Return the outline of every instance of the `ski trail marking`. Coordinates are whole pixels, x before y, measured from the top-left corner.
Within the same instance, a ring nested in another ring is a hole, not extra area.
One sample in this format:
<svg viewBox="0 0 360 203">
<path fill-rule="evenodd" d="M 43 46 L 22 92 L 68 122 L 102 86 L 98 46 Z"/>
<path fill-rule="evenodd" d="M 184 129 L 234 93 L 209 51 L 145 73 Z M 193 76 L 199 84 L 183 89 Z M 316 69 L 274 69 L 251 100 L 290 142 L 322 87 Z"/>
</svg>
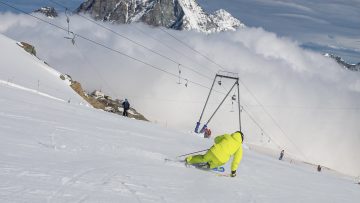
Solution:
<svg viewBox="0 0 360 203">
<path fill-rule="evenodd" d="M 65 102 L 65 100 L 58 98 L 42 92 L 40 92 L 37 90 L 28 88 L 17 84 L 6 81 L 0 80 L 0 84 L 8 85 L 8 86 L 19 89 L 25 91 L 40 95 L 44 97 L 46 97 L 51 99 L 60 101 Z"/>
</svg>

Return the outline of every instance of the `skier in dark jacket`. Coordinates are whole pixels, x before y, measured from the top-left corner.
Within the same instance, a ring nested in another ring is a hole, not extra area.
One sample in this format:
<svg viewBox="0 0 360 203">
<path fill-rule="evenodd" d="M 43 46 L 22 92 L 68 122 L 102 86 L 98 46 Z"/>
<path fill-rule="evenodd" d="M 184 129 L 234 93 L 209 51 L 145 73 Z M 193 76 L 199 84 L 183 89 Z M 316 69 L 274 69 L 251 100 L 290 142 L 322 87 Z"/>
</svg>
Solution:
<svg viewBox="0 0 360 203">
<path fill-rule="evenodd" d="M 123 110 L 123 116 L 129 117 L 128 116 L 128 112 L 127 112 L 130 108 L 130 104 L 126 98 L 125 100 L 122 104 Z"/>
</svg>

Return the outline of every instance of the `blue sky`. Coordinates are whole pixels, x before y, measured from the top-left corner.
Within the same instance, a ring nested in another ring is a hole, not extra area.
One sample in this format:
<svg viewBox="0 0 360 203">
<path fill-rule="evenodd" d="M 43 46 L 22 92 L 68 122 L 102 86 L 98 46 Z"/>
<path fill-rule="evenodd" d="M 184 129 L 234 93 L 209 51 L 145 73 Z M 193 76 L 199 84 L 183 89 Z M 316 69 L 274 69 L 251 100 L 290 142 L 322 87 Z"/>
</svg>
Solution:
<svg viewBox="0 0 360 203">
<path fill-rule="evenodd" d="M 30 12 L 40 7 L 45 6 L 50 6 L 55 8 L 58 10 L 64 9 L 62 8 L 61 8 L 55 4 L 48 0 L 1 0 L 1 1 L 9 3 L 22 9 L 28 12 Z M 73 9 L 77 9 L 75 8 L 84 0 L 55 0 L 55 1 L 67 6 L 68 7 Z M 12 10 L 8 8 L 3 5 L 0 5 L 0 11 L 10 11 Z"/>
<path fill-rule="evenodd" d="M 206 11 L 211 12 L 221 8 L 226 10 L 249 26 L 262 27 L 266 30 L 273 32 L 281 36 L 289 37 L 299 42 L 303 47 L 322 52 L 330 52 L 341 56 L 346 60 L 353 63 L 360 62 L 360 0 L 345 0 L 341 1 L 335 0 L 221 0 L 198 0 L 198 2 Z M 61 11 L 64 10 L 48 0 L 1 0 L 10 3 L 29 12 L 42 6 L 51 6 Z M 54 0 L 72 9 L 76 9 L 83 0 Z M 0 4 L 0 11 L 7 11 L 12 10 Z"/>
</svg>

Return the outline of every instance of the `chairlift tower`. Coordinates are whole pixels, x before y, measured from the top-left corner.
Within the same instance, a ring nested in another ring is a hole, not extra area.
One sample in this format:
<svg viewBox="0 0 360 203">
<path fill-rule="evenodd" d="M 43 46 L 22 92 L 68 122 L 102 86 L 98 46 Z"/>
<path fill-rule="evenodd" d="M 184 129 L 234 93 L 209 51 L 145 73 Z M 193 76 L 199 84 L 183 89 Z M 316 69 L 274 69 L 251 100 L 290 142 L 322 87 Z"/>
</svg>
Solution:
<svg viewBox="0 0 360 203">
<path fill-rule="evenodd" d="M 201 114 L 199 120 L 196 124 L 195 131 L 197 133 L 204 133 L 205 130 L 212 119 L 221 106 L 229 95 L 232 90 L 237 86 L 238 107 L 239 123 L 239 129 L 241 132 L 241 111 L 240 98 L 239 81 L 239 77 L 237 73 L 230 72 L 226 71 L 219 71 L 215 76 L 207 98 Z M 234 81 L 234 83 L 231 88 L 221 102 L 209 119 L 203 126 L 199 132 L 199 130 L 201 123 L 202 118 L 204 113 L 211 94 L 213 90 L 215 82 L 219 78 L 218 84 L 220 85 L 222 84 L 221 80 L 226 79 Z M 233 95 L 232 100 L 233 100 L 235 95 Z"/>
</svg>

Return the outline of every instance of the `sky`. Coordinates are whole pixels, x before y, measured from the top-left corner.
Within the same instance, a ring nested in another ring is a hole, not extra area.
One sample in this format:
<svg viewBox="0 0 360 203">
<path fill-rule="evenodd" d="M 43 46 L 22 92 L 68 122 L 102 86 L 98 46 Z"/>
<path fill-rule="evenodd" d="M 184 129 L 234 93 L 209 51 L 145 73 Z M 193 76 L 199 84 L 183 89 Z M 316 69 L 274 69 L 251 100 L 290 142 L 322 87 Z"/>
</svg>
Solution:
<svg viewBox="0 0 360 203">
<path fill-rule="evenodd" d="M 302 47 L 323 53 L 327 52 L 341 56 L 349 63 L 360 63 L 360 0 L 346 0 L 342 1 L 332 0 L 228 0 L 224 1 L 210 0 L 199 0 L 197 1 L 207 12 L 213 12 L 219 9 L 225 9 L 248 26 L 253 27 L 261 27 L 266 30 L 275 33 L 280 36 L 288 37 L 299 42 Z M 51 6 L 61 11 L 65 10 L 48 0 L 4 0 L 2 1 L 11 3 L 29 12 L 42 6 Z M 79 6 L 82 0 L 55 0 L 74 10 Z M 9 9 L 0 4 L 0 11 L 8 11 Z"/>
<path fill-rule="evenodd" d="M 48 0 L 2 0 L 3 2 L 10 3 L 26 11 L 27 12 L 31 12 L 43 6 L 50 6 L 56 8 L 57 11 L 63 11 L 64 9 L 58 5 Z M 67 6 L 68 8 L 75 9 L 80 5 L 83 0 L 55 0 L 55 2 L 57 2 Z M 5 8 L 2 4 L 0 7 L 0 11 L 8 11 L 9 9 L 10 8 Z"/>
</svg>

